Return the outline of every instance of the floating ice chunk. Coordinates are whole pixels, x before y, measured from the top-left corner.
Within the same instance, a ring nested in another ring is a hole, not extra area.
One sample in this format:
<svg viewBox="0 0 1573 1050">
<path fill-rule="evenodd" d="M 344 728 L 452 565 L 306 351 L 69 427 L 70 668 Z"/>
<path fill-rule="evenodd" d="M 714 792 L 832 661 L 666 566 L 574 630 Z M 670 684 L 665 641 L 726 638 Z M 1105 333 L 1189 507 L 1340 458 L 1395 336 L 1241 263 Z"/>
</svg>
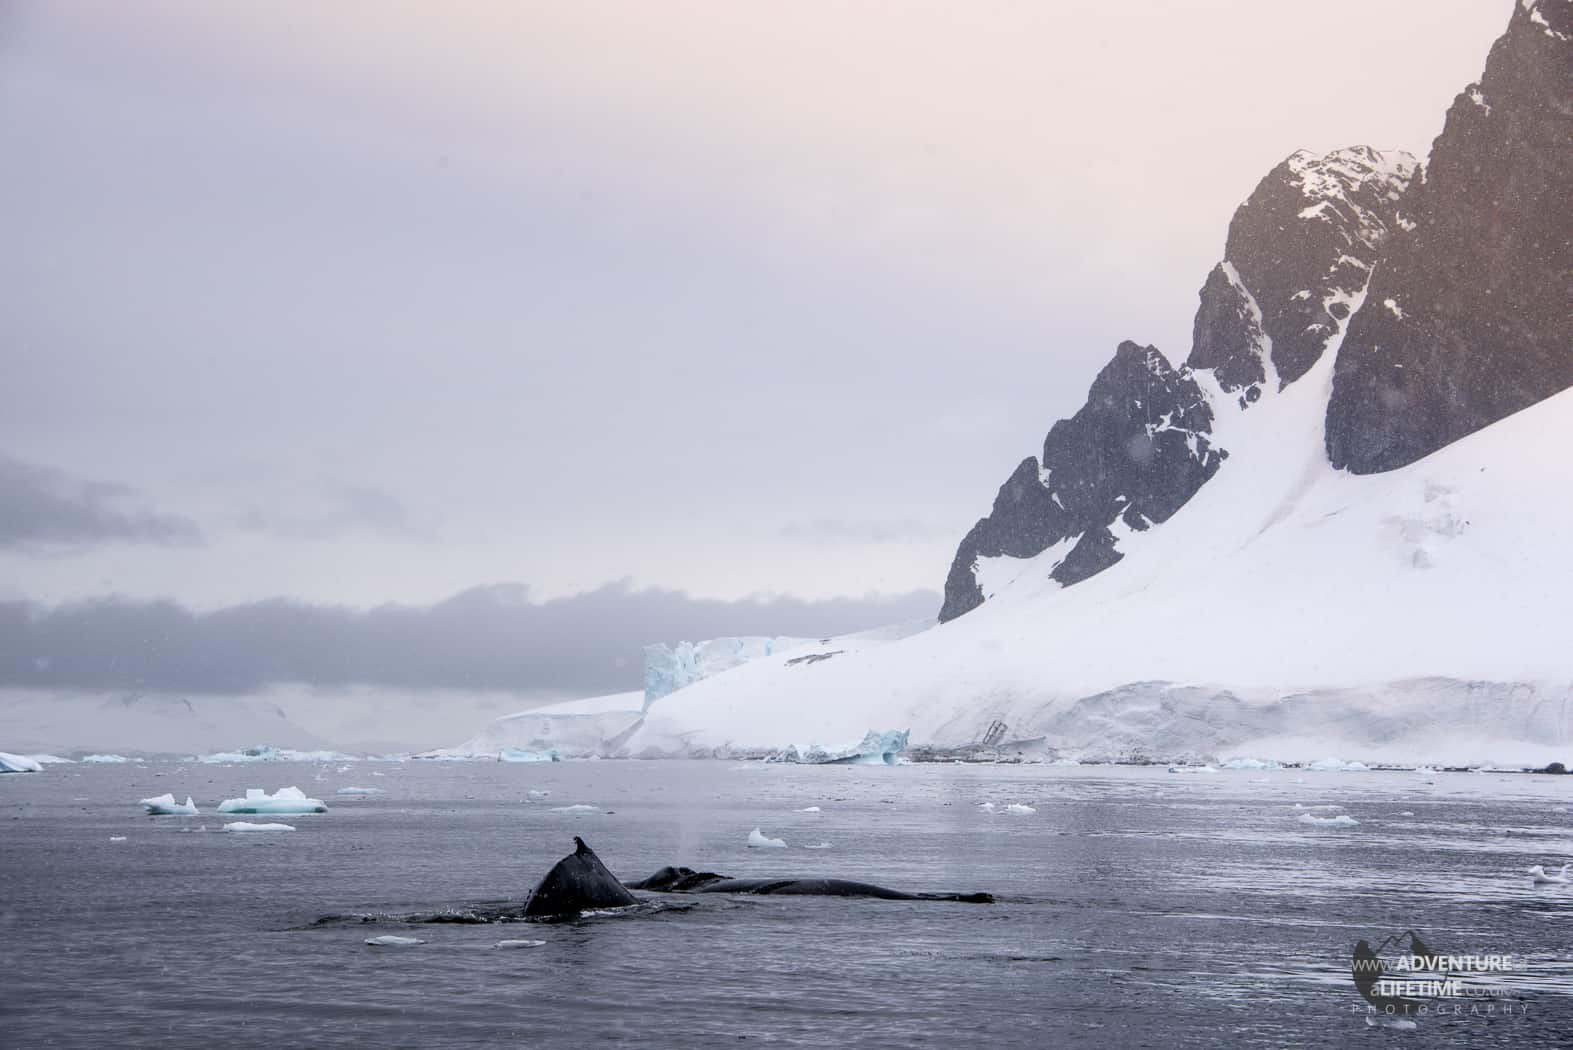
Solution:
<svg viewBox="0 0 1573 1050">
<path fill-rule="evenodd" d="M 496 942 L 494 947 L 498 949 L 521 949 L 541 947 L 545 945 L 547 941 L 541 940 L 517 939 L 506 939 Z"/>
<path fill-rule="evenodd" d="M 1335 813 L 1340 812 L 1345 808 L 1337 804 L 1320 804 L 1306 805 L 1299 803 L 1295 803 L 1294 808 L 1304 810 L 1315 813 Z"/>
<path fill-rule="evenodd" d="M 127 841 L 127 836 L 110 836 L 109 839 L 110 842 L 123 842 Z"/>
<path fill-rule="evenodd" d="M 763 835 L 760 829 L 757 827 L 749 833 L 747 844 L 750 848 L 786 848 L 786 842 L 778 838 L 770 838 Z"/>
<path fill-rule="evenodd" d="M 995 811 L 996 807 L 995 803 L 991 801 L 986 801 L 981 803 L 977 804 L 978 808 L 989 813 Z"/>
<path fill-rule="evenodd" d="M 798 812 L 811 813 L 817 813 L 821 812 L 821 807 L 814 805 L 799 809 Z"/>
<path fill-rule="evenodd" d="M 415 937 L 395 935 L 383 935 L 366 939 L 364 943 L 369 946 L 380 947 L 399 947 L 419 945 L 427 942 Z"/>
<path fill-rule="evenodd" d="M 51 754 L 35 754 L 30 756 L 24 756 L 31 758 L 35 762 L 41 765 L 62 764 L 75 764 L 75 760 Z"/>
<path fill-rule="evenodd" d="M 1308 812 L 1304 812 L 1297 818 L 1299 823 L 1320 826 L 1357 826 L 1360 822 L 1347 814 L 1339 814 L 1331 816 L 1321 816 Z"/>
<path fill-rule="evenodd" d="M 194 816 L 199 815 L 198 809 L 189 795 L 184 803 L 178 803 L 172 793 L 159 796 L 142 799 L 140 803 L 150 815 L 171 815 Z"/>
<path fill-rule="evenodd" d="M 1356 772 L 1369 771 L 1369 767 L 1364 763 L 1359 761 L 1346 761 L 1335 758 L 1324 758 L 1310 763 L 1306 768 L 1315 771 Z"/>
<path fill-rule="evenodd" d="M 586 804 L 576 804 L 572 805 L 551 807 L 552 812 L 572 813 L 587 812 L 600 812 L 599 807 Z"/>
<path fill-rule="evenodd" d="M 1010 804 L 1005 807 L 1005 812 L 1013 814 L 1024 815 L 1034 814 L 1036 811 L 1035 807 L 1023 804 Z"/>
<path fill-rule="evenodd" d="M 1417 1029 L 1417 1022 L 1407 1019 L 1395 1017 L 1366 1015 L 1365 1024 L 1369 1027 L 1381 1027 L 1403 1031 L 1409 1031 Z"/>
<path fill-rule="evenodd" d="M 550 790 L 534 789 L 528 790 L 528 798 L 535 800 L 545 799 L 551 795 Z"/>
<path fill-rule="evenodd" d="M 536 751 L 514 748 L 501 748 L 498 754 L 499 762 L 520 763 L 543 762 L 554 762 L 561 761 L 557 751 Z"/>
<path fill-rule="evenodd" d="M 0 773 L 35 773 L 44 771 L 41 763 L 31 757 L 2 752 L 0 752 Z"/>
<path fill-rule="evenodd" d="M 348 787 L 338 788 L 336 794 L 344 796 L 370 796 L 385 793 L 384 789 L 369 787 L 346 786 Z"/>
<path fill-rule="evenodd" d="M 1414 811 L 1401 811 L 1399 815 L 1407 817 L 1411 817 L 1415 816 Z"/>
<path fill-rule="evenodd" d="M 1222 768 L 1236 770 L 1274 770 L 1282 768 L 1281 764 L 1275 760 L 1250 758 L 1236 758 L 1223 761 Z"/>
<path fill-rule="evenodd" d="M 130 761 L 127 757 L 117 754 L 90 754 L 80 760 L 85 763 L 106 764 L 124 764 Z"/>
<path fill-rule="evenodd" d="M 282 823 L 256 823 L 240 821 L 223 824 L 223 832 L 265 832 L 296 831 L 295 827 Z"/>
<path fill-rule="evenodd" d="M 209 764 L 222 764 L 293 761 L 326 763 L 353 760 L 354 756 L 331 750 L 304 751 L 277 748 L 267 745 L 260 745 L 229 752 L 219 752 L 199 758 L 201 762 Z"/>
<path fill-rule="evenodd" d="M 224 800 L 217 809 L 221 813 L 258 814 L 293 814 L 322 813 L 327 811 L 327 807 L 321 800 L 309 798 L 298 788 L 292 786 L 279 789 L 271 795 L 258 788 L 247 789 L 245 798 Z"/>
<path fill-rule="evenodd" d="M 899 765 L 899 755 L 907 747 L 910 730 L 890 730 L 883 733 L 870 729 L 856 746 L 828 749 L 816 744 L 804 746 L 790 745 L 772 757 L 776 761 L 806 764 L 844 764 Z"/>
<path fill-rule="evenodd" d="M 826 841 L 822 841 L 815 844 L 806 844 L 801 848 L 816 850 L 828 849 L 832 848 L 832 843 Z"/>
<path fill-rule="evenodd" d="M 1168 772 L 1172 774 L 1212 774 L 1219 771 L 1209 764 L 1198 766 L 1173 764 L 1168 767 Z"/>
<path fill-rule="evenodd" d="M 1534 865 L 1528 871 L 1535 885 L 1550 884 L 1565 884 L 1569 882 L 1569 870 L 1573 865 L 1564 864 L 1558 874 L 1547 873 L 1541 865 Z"/>
</svg>

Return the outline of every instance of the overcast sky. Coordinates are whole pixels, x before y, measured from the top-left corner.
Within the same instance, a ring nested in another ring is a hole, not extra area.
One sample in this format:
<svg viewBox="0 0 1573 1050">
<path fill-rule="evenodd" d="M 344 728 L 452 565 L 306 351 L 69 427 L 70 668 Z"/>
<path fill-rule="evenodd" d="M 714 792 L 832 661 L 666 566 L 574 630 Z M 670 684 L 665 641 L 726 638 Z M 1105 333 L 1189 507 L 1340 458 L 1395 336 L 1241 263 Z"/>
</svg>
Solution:
<svg viewBox="0 0 1573 1050">
<path fill-rule="evenodd" d="M 196 611 L 271 598 L 342 605 L 433 604 L 475 587 L 525 583 L 536 600 L 596 590 L 615 580 L 707 598 L 873 596 L 863 615 L 910 611 L 913 590 L 937 591 L 958 540 L 1054 419 L 1077 408 L 1095 371 L 1126 337 L 1185 356 L 1198 287 L 1220 254 L 1230 214 L 1268 169 L 1292 151 L 1363 143 L 1425 154 L 1455 93 L 1478 75 L 1512 0 L 992 2 L 308 3 L 7 2 L 0 5 L 0 288 L 0 600 L 171 599 Z"/>
</svg>

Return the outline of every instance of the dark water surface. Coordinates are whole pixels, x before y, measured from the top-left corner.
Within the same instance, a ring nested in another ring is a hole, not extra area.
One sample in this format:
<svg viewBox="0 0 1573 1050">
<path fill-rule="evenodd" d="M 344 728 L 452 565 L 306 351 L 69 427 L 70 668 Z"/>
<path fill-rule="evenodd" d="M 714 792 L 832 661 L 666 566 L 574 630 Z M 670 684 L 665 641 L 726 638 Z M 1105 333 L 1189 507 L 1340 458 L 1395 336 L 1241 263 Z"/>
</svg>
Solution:
<svg viewBox="0 0 1573 1050">
<path fill-rule="evenodd" d="M 1454 774 L 1262 772 L 1174 775 L 1161 769 L 958 766 L 806 767 L 670 762 L 265 764 L 52 765 L 45 774 L 0 776 L 0 945 L 0 1046 L 654 1046 L 1485 1047 L 1566 1045 L 1573 1036 L 1573 886 L 1532 887 L 1524 869 L 1573 858 L 1573 777 Z M 559 924 L 303 926 L 328 913 L 401 913 L 524 895 L 579 834 L 630 880 L 671 862 L 738 875 L 827 875 L 915 891 L 993 891 L 996 905 L 802 898 L 675 897 L 684 907 Z M 1440 952 L 1510 953 L 1529 967 L 1505 981 L 1513 1016 L 1424 1016 L 1412 1032 L 1367 1026 L 1348 971 L 1352 945 L 1412 928 Z M 218 799 L 293 784 L 330 804 L 327 815 L 273 818 L 297 825 L 294 834 L 221 834 Z M 196 796 L 202 817 L 143 817 L 137 799 L 166 792 Z M 1295 804 L 1337 803 L 1361 823 L 1352 827 L 1302 824 Z M 407 948 L 368 948 L 367 936 L 416 935 L 428 943 Z M 790 848 L 752 851 L 744 843 L 755 825 Z M 980 811 L 982 801 L 1032 803 L 1033 815 Z M 347 784 L 386 789 L 363 800 L 335 794 Z M 495 949 L 503 938 L 543 939 L 539 948 Z M 601 812 L 555 812 L 576 803 Z"/>
</svg>

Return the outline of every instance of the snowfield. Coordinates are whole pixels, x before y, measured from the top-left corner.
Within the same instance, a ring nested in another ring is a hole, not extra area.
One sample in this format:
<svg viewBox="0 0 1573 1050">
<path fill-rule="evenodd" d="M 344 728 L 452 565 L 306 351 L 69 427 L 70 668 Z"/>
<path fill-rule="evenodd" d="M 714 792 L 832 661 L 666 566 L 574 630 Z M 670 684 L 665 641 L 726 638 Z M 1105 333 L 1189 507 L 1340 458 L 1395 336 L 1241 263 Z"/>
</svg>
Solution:
<svg viewBox="0 0 1573 1050">
<path fill-rule="evenodd" d="M 1218 409 L 1220 442 L 1232 452 L 1214 479 L 1162 527 L 1120 536 L 1124 561 L 1070 589 L 1049 580 L 1044 556 L 1023 561 L 1012 576 L 993 558 L 991 601 L 954 621 L 888 644 L 835 639 L 836 656 L 816 663 L 765 657 L 686 687 L 654 704 L 625 747 L 628 754 L 731 754 L 774 749 L 795 741 L 845 747 L 872 729 L 910 728 L 912 745 L 962 746 L 979 742 L 996 720 L 1007 726 L 1007 740 L 1102 759 L 1212 756 L 1303 761 L 1333 755 L 1382 761 L 1544 763 L 1573 751 L 1573 664 L 1564 629 L 1567 595 L 1573 592 L 1573 494 L 1567 485 L 1566 449 L 1573 448 L 1573 391 L 1552 397 L 1395 472 L 1360 477 L 1331 469 L 1323 447 L 1323 420 L 1337 347 L 1331 345 L 1311 373 L 1245 412 Z"/>
</svg>

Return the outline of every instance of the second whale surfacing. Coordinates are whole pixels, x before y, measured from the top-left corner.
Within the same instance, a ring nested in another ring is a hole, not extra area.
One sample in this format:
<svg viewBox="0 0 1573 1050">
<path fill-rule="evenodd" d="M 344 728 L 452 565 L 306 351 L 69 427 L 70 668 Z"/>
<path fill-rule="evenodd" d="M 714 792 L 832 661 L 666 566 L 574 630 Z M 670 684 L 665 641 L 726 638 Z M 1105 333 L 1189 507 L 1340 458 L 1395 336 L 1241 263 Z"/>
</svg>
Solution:
<svg viewBox="0 0 1573 1050">
<path fill-rule="evenodd" d="M 575 836 L 576 851 L 553 866 L 526 903 L 524 917 L 535 919 L 568 918 L 589 910 L 629 906 L 639 902 L 630 889 L 683 894 L 714 893 L 791 896 L 826 896 L 896 900 L 920 900 L 991 904 L 995 898 L 989 893 L 910 893 L 863 882 L 826 878 L 735 878 L 711 872 L 698 872 L 686 867 L 667 866 L 646 878 L 625 884 L 618 880 L 582 840 Z"/>
</svg>

